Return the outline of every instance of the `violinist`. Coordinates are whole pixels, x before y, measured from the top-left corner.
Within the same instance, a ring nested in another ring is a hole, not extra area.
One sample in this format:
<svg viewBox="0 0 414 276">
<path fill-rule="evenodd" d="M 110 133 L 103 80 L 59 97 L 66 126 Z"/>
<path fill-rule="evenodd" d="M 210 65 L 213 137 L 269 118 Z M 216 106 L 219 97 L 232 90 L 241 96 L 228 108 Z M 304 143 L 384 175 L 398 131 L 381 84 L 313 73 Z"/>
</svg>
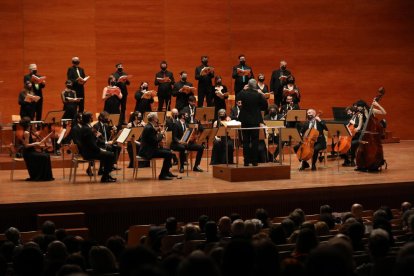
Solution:
<svg viewBox="0 0 414 276">
<path fill-rule="evenodd" d="M 20 93 L 18 99 L 18 103 L 20 106 L 20 114 L 21 118 L 25 117 L 29 117 L 31 119 L 29 120 L 34 120 L 36 107 L 36 103 L 35 101 L 36 97 L 33 92 L 32 89 L 32 84 L 30 81 L 26 81 L 24 87 L 24 88 Z"/>
<path fill-rule="evenodd" d="M 127 128 L 143 127 L 147 124 L 143 121 L 143 117 L 141 113 L 138 111 L 136 111 L 132 113 L 129 119 L 129 123 L 127 124 Z M 130 162 L 129 163 L 128 168 L 132 168 L 134 167 L 133 162 L 134 161 L 133 150 L 132 146 L 133 146 L 131 141 L 128 141 L 127 146 L 127 150 Z M 139 161 L 139 167 L 149 167 L 150 165 L 148 161 Z M 141 143 L 140 142 L 138 138 L 135 142 L 136 152 L 139 152 Z"/>
<path fill-rule="evenodd" d="M 315 109 L 307 109 L 307 122 L 304 123 L 300 131 L 303 138 L 308 130 L 315 129 L 319 132 L 319 134 L 313 148 L 312 163 L 311 170 L 314 171 L 316 170 L 316 162 L 318 158 L 320 151 L 326 149 L 326 141 L 325 136 L 323 131 L 328 129 L 327 128 L 324 121 L 320 119 L 317 115 Z M 302 162 L 299 170 L 303 170 L 310 167 L 308 162 L 304 160 L 298 160 Z M 294 147 L 295 152 L 297 152 L 301 145 L 300 143 Z"/>
<path fill-rule="evenodd" d="M 29 117 L 23 117 L 20 123 L 24 130 L 23 137 L 23 143 L 24 147 L 23 152 L 23 157 L 30 177 L 25 180 L 30 181 L 49 181 L 54 180 L 52 172 L 50 155 L 48 153 L 36 151 L 36 147 L 37 148 L 41 147 L 40 142 L 35 140 L 38 138 L 31 126 Z"/>
<path fill-rule="evenodd" d="M 166 131 L 168 131 L 172 132 L 174 126 L 179 119 L 178 118 L 179 113 L 177 109 L 175 108 L 174 107 L 171 111 L 171 116 L 167 116 L 166 119 L 165 125 L 166 127 Z M 178 159 L 176 155 L 174 153 L 173 158 L 173 166 L 178 164 Z"/>
<path fill-rule="evenodd" d="M 145 126 L 141 136 L 141 146 L 138 155 L 147 159 L 158 158 L 162 158 L 164 159 L 162 168 L 159 176 L 159 180 L 172 180 L 175 175 L 170 172 L 172 156 L 175 155 L 168 149 L 158 147 L 160 142 L 163 138 L 163 132 L 162 134 L 160 128 L 158 125 L 159 122 L 157 112 L 150 112 L 147 116 L 148 124 Z"/>
<path fill-rule="evenodd" d="M 97 142 L 97 146 L 114 154 L 114 164 L 111 168 L 111 170 L 118 170 L 116 163 L 118 159 L 121 148 L 116 144 L 111 141 L 115 134 L 117 130 L 116 126 L 110 126 L 109 114 L 105 110 L 99 114 L 98 118 L 98 122 L 93 126 L 93 130 L 95 133 Z M 104 173 L 104 169 L 101 165 L 98 174 L 100 175 Z"/>
<path fill-rule="evenodd" d="M 226 136 L 216 136 L 213 142 L 213 146 L 211 160 L 211 165 L 222 164 L 226 164 L 228 159 L 228 163 L 231 164 L 233 163 L 233 159 L 234 143 L 232 139 L 228 136 L 226 141 Z M 232 120 L 226 113 L 226 109 L 220 109 L 218 113 L 218 118 L 213 124 L 213 128 L 218 128 L 225 125 L 222 123 Z M 227 161 L 226 159 L 226 150 L 228 154 Z"/>
<path fill-rule="evenodd" d="M 179 120 L 176 122 L 172 131 L 172 137 L 171 148 L 172 150 L 180 152 L 180 157 L 179 155 L 181 165 L 180 169 L 180 173 L 184 173 L 184 163 L 186 160 L 186 151 L 196 151 L 197 153 L 196 159 L 194 164 L 193 171 L 198 172 L 203 172 L 203 170 L 199 167 L 204 150 L 204 147 L 195 143 L 194 141 L 184 142 L 186 141 L 181 141 L 181 139 L 187 129 L 189 128 L 187 122 L 186 115 L 187 114 L 183 111 L 179 113 Z"/>
<path fill-rule="evenodd" d="M 150 112 L 153 110 L 152 109 L 151 105 L 154 101 L 153 97 L 148 98 L 142 97 L 147 93 L 151 93 L 148 89 L 148 82 L 143 82 L 141 83 L 140 88 L 135 94 L 136 105 L 135 106 L 135 111 L 139 111 L 141 114 L 145 114 L 146 112 Z"/>
<path fill-rule="evenodd" d="M 187 105 L 183 107 L 181 111 L 186 114 L 186 119 L 187 123 L 192 123 L 190 124 L 196 123 L 195 112 L 196 114 L 196 100 L 194 96 L 190 96 L 188 100 L 188 104 Z M 179 108 L 178 110 L 180 111 Z"/>
<path fill-rule="evenodd" d="M 78 104 L 80 100 L 80 99 L 76 97 L 76 92 L 72 88 L 73 85 L 71 80 L 67 80 L 65 83 L 66 86 L 64 90 L 62 91 L 61 96 L 63 104 L 63 109 L 65 112 L 63 116 L 63 119 L 74 119 L 74 118 L 77 113 Z"/>
<path fill-rule="evenodd" d="M 214 97 L 213 98 L 215 109 L 215 119 L 217 119 L 217 115 L 219 111 L 219 110 L 223 109 L 226 110 L 226 100 L 228 99 L 229 95 L 228 91 L 226 86 L 222 84 L 222 77 L 220 76 L 216 76 L 215 79 L 215 84 L 213 88 Z"/>
<path fill-rule="evenodd" d="M 117 178 L 113 178 L 110 174 L 114 163 L 115 158 L 114 153 L 101 148 L 97 145 L 96 136 L 93 131 L 91 126 L 92 118 L 92 113 L 86 111 L 82 116 L 82 127 L 79 134 L 79 144 L 78 144 L 80 152 L 83 158 L 88 159 L 96 159 L 100 160 L 101 168 L 103 168 L 101 172 L 102 175 L 101 182 L 105 183 L 110 182 L 115 182 Z"/>
<path fill-rule="evenodd" d="M 120 114 L 121 110 L 120 111 L 121 105 L 121 101 L 123 97 L 121 90 L 117 85 L 115 77 L 111 74 L 108 78 L 108 86 L 106 86 L 103 90 L 102 95 L 102 99 L 104 102 L 104 111 L 105 111 L 110 114 Z M 120 124 L 123 122 L 120 117 Z"/>
</svg>

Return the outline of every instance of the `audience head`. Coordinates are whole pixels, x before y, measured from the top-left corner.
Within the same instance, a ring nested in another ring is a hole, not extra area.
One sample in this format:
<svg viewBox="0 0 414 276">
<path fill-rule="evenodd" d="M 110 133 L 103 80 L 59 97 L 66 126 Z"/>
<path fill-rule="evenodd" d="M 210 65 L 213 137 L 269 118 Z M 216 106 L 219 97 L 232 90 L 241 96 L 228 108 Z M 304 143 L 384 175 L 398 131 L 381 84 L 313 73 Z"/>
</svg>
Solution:
<svg viewBox="0 0 414 276">
<path fill-rule="evenodd" d="M 187 224 L 184 228 L 183 235 L 184 233 L 184 240 L 187 241 L 195 240 L 199 239 L 199 234 L 200 232 L 198 227 L 192 224 Z"/>
<path fill-rule="evenodd" d="M 209 257 L 205 255 L 202 251 L 197 250 L 193 252 L 188 257 L 182 261 L 178 268 L 178 276 L 191 276 L 195 275 L 200 276 L 217 276 L 221 275 L 219 269 L 214 261 Z"/>
<path fill-rule="evenodd" d="M 226 216 L 224 216 L 219 219 L 218 226 L 219 233 L 221 237 L 229 237 L 231 234 L 231 223 L 232 223 L 230 218 Z"/>
<path fill-rule="evenodd" d="M 369 251 L 371 255 L 374 259 L 377 259 L 385 257 L 388 253 L 390 248 L 390 242 L 389 235 L 385 230 L 381 229 L 374 229 L 370 234 L 368 244 Z"/>
<path fill-rule="evenodd" d="M 126 247 L 126 243 L 124 239 L 122 237 L 118 236 L 111 236 L 106 242 L 106 246 L 113 254 L 118 261 L 119 261 L 121 255 L 125 249 Z"/>
<path fill-rule="evenodd" d="M 254 249 L 252 243 L 243 239 L 234 239 L 236 240 L 231 240 L 225 248 L 223 256 L 223 261 L 222 268 L 223 274 L 229 276 L 252 275 L 254 268 L 254 264 L 255 254 Z"/>
<path fill-rule="evenodd" d="M 39 248 L 31 243 L 32 244 L 27 244 L 18 250 L 16 252 L 15 256 L 13 260 L 13 268 L 16 275 L 23 276 L 38 276 L 42 275 L 43 269 L 43 261 L 44 263 L 43 255 Z"/>
<path fill-rule="evenodd" d="M 120 275 L 134 275 L 133 273 L 137 271 L 144 266 L 153 265 L 157 265 L 157 256 L 151 250 L 147 248 L 142 246 L 136 247 L 127 247 L 124 252 L 121 256 L 121 259 L 119 265 L 119 269 Z"/>
<path fill-rule="evenodd" d="M 209 217 L 206 215 L 201 215 L 198 220 L 199 224 L 198 225 L 201 232 L 202 233 L 206 232 L 205 231 L 205 224 L 209 221 Z"/>
<path fill-rule="evenodd" d="M 262 208 L 260 208 L 256 210 L 255 217 L 260 220 L 263 226 L 263 228 L 268 228 L 269 226 L 268 218 L 268 214 L 266 210 Z"/>
<path fill-rule="evenodd" d="M 177 221 L 175 217 L 169 217 L 166 219 L 165 226 L 168 235 L 175 235 L 177 232 Z"/>
<path fill-rule="evenodd" d="M 48 245 L 46 254 L 46 258 L 50 261 L 58 262 L 62 262 L 63 263 L 66 259 L 68 255 L 68 252 L 66 247 L 64 243 L 60 241 L 53 241 Z"/>
<path fill-rule="evenodd" d="M 239 219 L 238 219 L 234 221 L 231 226 L 232 237 L 235 238 L 240 238 L 244 237 L 245 233 L 245 227 L 243 220 Z"/>
<path fill-rule="evenodd" d="M 410 202 L 404 201 L 406 202 L 402 202 L 401 204 L 400 211 L 401 209 L 401 214 L 404 214 L 405 212 L 406 211 L 410 209 L 411 209 L 412 206 Z"/>
<path fill-rule="evenodd" d="M 93 246 L 89 252 L 89 259 L 91 267 L 95 274 L 96 273 L 103 273 L 101 274 L 108 273 L 113 273 L 117 271 L 116 259 L 115 257 L 109 249 L 103 246 Z"/>
<path fill-rule="evenodd" d="M 205 231 L 206 241 L 209 242 L 214 242 L 218 241 L 218 231 L 216 223 L 213 221 L 208 221 L 205 225 Z"/>
<path fill-rule="evenodd" d="M 238 213 L 231 213 L 230 216 L 231 222 L 233 222 L 238 219 L 242 219 L 241 215 Z"/>
<path fill-rule="evenodd" d="M 330 229 L 327 224 L 323 221 L 319 221 L 315 223 L 315 231 L 318 237 L 319 236 L 325 236 L 330 234 Z"/>
<path fill-rule="evenodd" d="M 287 242 L 287 241 L 283 227 L 281 224 L 276 224 L 278 225 L 272 225 L 269 230 L 269 237 L 273 243 L 277 245 L 286 244 Z"/>
<path fill-rule="evenodd" d="M 257 233 L 256 230 L 256 225 L 250 220 L 245 220 L 244 223 L 244 231 L 245 237 L 250 239 L 251 238 Z"/>
<path fill-rule="evenodd" d="M 19 245 L 20 243 L 20 239 L 21 237 L 20 232 L 17 228 L 13 227 L 9 227 L 5 232 L 5 236 L 7 240 L 11 242 L 15 245 Z"/>
<path fill-rule="evenodd" d="M 318 244 L 318 240 L 315 234 L 315 232 L 308 228 L 304 228 L 299 231 L 299 233 L 297 237 L 295 251 L 300 254 L 308 254 L 312 249 L 316 248 Z"/>
<path fill-rule="evenodd" d="M 284 231 L 285 235 L 286 238 L 290 237 L 295 230 L 296 226 L 295 227 L 295 222 L 290 218 L 285 218 L 281 223 L 281 225 Z"/>
<path fill-rule="evenodd" d="M 267 239 L 263 239 L 252 242 L 255 250 L 256 259 L 255 257 L 256 263 L 256 271 L 255 275 L 269 276 L 274 275 L 279 275 L 280 266 L 279 265 L 279 254 L 276 246 L 272 242 Z"/>
</svg>

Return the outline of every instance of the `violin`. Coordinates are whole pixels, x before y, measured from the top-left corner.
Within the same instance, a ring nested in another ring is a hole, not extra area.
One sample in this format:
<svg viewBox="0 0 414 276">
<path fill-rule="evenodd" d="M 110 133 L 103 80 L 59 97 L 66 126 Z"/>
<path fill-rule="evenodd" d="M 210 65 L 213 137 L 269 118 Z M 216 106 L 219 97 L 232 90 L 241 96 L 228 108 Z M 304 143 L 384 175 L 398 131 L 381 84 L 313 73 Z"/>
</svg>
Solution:
<svg viewBox="0 0 414 276">
<path fill-rule="evenodd" d="M 371 171 L 378 171 L 385 163 L 381 141 L 381 139 L 384 133 L 384 128 L 381 124 L 379 120 L 374 115 L 373 117 L 374 102 L 379 102 L 385 93 L 385 90 L 382 86 L 378 91 L 378 95 L 374 99 L 373 103 L 372 103 L 366 120 L 362 130 L 358 141 L 359 145 L 356 155 L 356 164 L 358 170 Z"/>
<path fill-rule="evenodd" d="M 319 136 L 319 132 L 316 128 L 312 128 L 307 130 L 303 136 L 303 141 L 296 154 L 298 159 L 301 161 L 306 161 L 312 158 L 314 151 L 314 144 L 316 143 L 317 139 Z M 318 113 L 315 117 L 321 116 L 322 112 L 320 111 Z"/>
</svg>

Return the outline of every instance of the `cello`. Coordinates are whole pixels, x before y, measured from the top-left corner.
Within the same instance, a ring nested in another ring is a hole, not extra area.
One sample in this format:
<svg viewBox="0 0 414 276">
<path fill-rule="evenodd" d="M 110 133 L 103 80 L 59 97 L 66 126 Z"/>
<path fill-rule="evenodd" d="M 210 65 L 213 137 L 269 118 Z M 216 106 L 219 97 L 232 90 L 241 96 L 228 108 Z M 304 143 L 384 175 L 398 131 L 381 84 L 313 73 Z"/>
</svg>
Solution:
<svg viewBox="0 0 414 276">
<path fill-rule="evenodd" d="M 353 118 L 351 120 L 347 125 L 348 130 L 351 135 L 349 136 L 340 136 L 338 137 L 338 141 L 335 146 L 334 148 L 334 152 L 336 152 L 341 155 L 347 154 L 348 152 L 351 148 L 352 140 L 356 133 L 355 126 L 352 122 L 357 114 L 355 114 Z"/>
<path fill-rule="evenodd" d="M 374 102 L 379 102 L 385 93 L 384 87 L 380 87 L 378 91 L 378 95 L 374 99 L 373 103 L 370 108 L 367 118 L 362 130 L 358 141 L 359 145 L 356 155 L 356 163 L 357 167 L 356 170 L 363 171 L 379 171 L 384 164 L 386 164 L 383 154 L 383 148 L 381 143 L 381 139 L 384 133 L 384 128 L 381 124 L 379 120 L 374 115 Z"/>
<path fill-rule="evenodd" d="M 319 131 L 313 128 L 307 130 L 303 136 L 303 142 L 296 153 L 297 157 L 300 161 L 306 161 L 312 158 L 312 157 L 314 153 L 314 145 L 316 142 L 319 136 Z M 318 113 L 315 117 L 321 116 L 322 112 L 320 111 Z"/>
</svg>

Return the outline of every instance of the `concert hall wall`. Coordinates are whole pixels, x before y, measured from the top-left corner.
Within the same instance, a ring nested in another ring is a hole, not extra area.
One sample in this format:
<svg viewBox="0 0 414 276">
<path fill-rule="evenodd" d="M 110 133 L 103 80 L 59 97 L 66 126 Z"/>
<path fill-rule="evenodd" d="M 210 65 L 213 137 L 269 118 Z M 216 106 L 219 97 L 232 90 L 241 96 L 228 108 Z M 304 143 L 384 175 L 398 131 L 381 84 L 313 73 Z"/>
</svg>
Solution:
<svg viewBox="0 0 414 276">
<path fill-rule="evenodd" d="M 73 56 L 80 56 L 80 65 L 91 78 L 86 85 L 86 109 L 95 112 L 102 111 L 101 93 L 109 74 L 115 71 L 115 64 L 122 61 L 126 72 L 133 75 L 129 89 L 128 112 L 136 105 L 133 96 L 141 81 L 148 80 L 151 88 L 161 60 L 167 60 L 177 79 L 179 71 L 189 71 L 189 79 L 194 82 L 194 68 L 200 64 L 200 56 L 207 54 L 217 73 L 223 76 L 225 84 L 232 88 L 231 67 L 238 63 L 238 54 L 244 53 L 256 76 L 260 72 L 265 72 L 267 83 L 270 79 L 271 71 L 278 67 L 280 59 L 286 59 L 302 93 L 301 108 L 312 107 L 323 110 L 325 118 L 332 117 L 331 106 L 346 106 L 361 98 L 370 103 L 381 85 L 387 89 L 382 103 L 388 112 L 389 129 L 404 139 L 414 139 L 414 129 L 411 125 L 413 105 L 412 87 L 414 87 L 414 0 L 336 0 L 291 1 L 269 0 L 213 0 L 207 1 L 173 0 L 125 0 L 121 1 L 97 0 L 71 1 L 46 0 L 38 1 L 18 0 L 12 1 L 0 0 L 1 7 L 0 14 L 0 90 L 0 122 L 5 123 L 10 121 L 10 115 L 20 113 L 16 98 L 23 85 L 23 75 L 28 72 L 28 64 L 37 63 L 39 73 L 47 76 L 47 84 L 44 93 L 44 112 L 61 109 L 60 93 L 64 87 L 66 72 Z"/>
</svg>

